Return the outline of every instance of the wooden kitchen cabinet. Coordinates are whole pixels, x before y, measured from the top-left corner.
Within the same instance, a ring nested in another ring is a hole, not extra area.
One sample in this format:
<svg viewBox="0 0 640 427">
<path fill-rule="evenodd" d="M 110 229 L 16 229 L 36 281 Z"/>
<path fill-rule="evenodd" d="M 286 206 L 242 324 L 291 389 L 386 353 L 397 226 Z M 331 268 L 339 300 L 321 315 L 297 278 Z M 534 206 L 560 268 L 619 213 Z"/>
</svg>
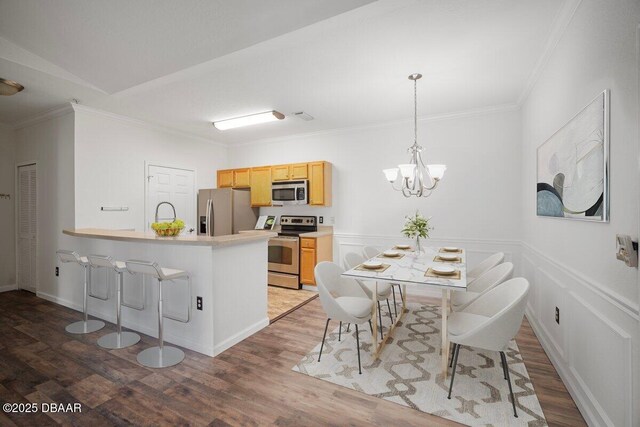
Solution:
<svg viewBox="0 0 640 427">
<path fill-rule="evenodd" d="M 251 184 L 250 179 L 250 175 L 251 171 L 250 168 L 246 168 L 242 169 L 237 169 L 233 170 L 233 188 L 248 188 Z"/>
<path fill-rule="evenodd" d="M 233 170 L 218 170 L 217 173 L 217 184 L 218 188 L 222 188 L 233 187 L 233 179 L 234 177 Z"/>
<path fill-rule="evenodd" d="M 333 261 L 333 243 L 332 234 L 315 238 L 300 237 L 300 280 L 302 284 L 316 286 L 314 271 L 316 265 L 323 261 Z"/>
<path fill-rule="evenodd" d="M 289 165 L 276 165 L 278 166 L 273 166 L 271 167 L 272 179 L 273 182 L 278 181 L 285 181 L 290 180 L 290 170 Z"/>
<path fill-rule="evenodd" d="M 308 178 L 308 163 L 297 163 L 293 164 L 280 165 L 272 166 L 272 181 L 274 182 L 278 181 L 301 180 Z"/>
<path fill-rule="evenodd" d="M 291 180 L 300 180 L 308 178 L 308 163 L 298 163 L 289 165 L 289 172 Z"/>
<path fill-rule="evenodd" d="M 309 187 L 309 204 L 319 206 L 331 206 L 331 200 L 332 196 L 331 192 L 332 182 L 332 172 L 331 163 L 322 161 L 320 162 L 308 163 Z"/>
<path fill-rule="evenodd" d="M 250 178 L 251 198 L 251 206 L 256 207 L 267 206 L 271 206 L 271 184 L 272 180 L 271 175 L 271 167 L 263 167 L 251 168 Z"/>
</svg>

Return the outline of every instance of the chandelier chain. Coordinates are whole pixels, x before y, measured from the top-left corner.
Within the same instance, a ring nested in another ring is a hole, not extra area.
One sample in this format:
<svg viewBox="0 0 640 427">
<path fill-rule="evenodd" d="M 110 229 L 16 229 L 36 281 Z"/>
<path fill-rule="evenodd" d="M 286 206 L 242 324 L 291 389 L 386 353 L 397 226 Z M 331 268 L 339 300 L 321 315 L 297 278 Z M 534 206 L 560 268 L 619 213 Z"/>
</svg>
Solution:
<svg viewBox="0 0 640 427">
<path fill-rule="evenodd" d="M 417 80 L 414 80 L 414 145 L 417 145 Z"/>
</svg>

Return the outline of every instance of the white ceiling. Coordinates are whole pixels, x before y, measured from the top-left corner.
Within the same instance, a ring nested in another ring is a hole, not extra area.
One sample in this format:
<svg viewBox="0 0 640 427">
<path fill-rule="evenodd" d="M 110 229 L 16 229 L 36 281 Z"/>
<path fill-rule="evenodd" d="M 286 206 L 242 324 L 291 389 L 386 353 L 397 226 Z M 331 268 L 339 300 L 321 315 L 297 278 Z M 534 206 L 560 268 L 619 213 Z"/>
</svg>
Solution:
<svg viewBox="0 0 640 427">
<path fill-rule="evenodd" d="M 55 2 L 0 0 L 0 72 L 0 76 L 20 81 L 28 89 L 17 95 L 0 99 L 0 122 L 13 123 L 76 97 L 85 105 L 137 118 L 230 144 L 265 138 L 406 119 L 412 116 L 412 86 L 406 75 L 417 71 L 424 75 L 418 86 L 419 115 L 434 115 L 516 103 L 549 44 L 549 39 L 568 0 L 385 0 L 326 0 L 160 1 L 131 1 L 67 0 Z M 302 109 L 316 118 L 308 123 L 289 116 L 283 121 L 222 132 L 211 127 L 211 121 L 274 109 L 288 115 Z"/>
</svg>

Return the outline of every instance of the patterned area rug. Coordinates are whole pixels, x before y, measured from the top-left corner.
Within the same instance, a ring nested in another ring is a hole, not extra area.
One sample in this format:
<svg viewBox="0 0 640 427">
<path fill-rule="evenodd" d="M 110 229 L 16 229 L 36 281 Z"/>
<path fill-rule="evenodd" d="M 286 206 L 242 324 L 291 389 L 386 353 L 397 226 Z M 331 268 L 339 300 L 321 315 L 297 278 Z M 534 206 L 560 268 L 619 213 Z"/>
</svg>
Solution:
<svg viewBox="0 0 640 427">
<path fill-rule="evenodd" d="M 368 324 L 360 327 L 359 335 L 361 347 L 362 375 L 358 374 L 355 332 L 353 325 L 348 333 L 343 325 L 342 339 L 338 342 L 338 328 L 327 335 L 321 361 L 318 362 L 320 343 L 295 366 L 293 370 L 310 376 L 464 424 L 474 426 L 482 425 L 505 426 L 521 425 L 534 426 L 547 426 L 546 421 L 516 343 L 512 341 L 506 354 L 519 417 L 514 418 L 507 383 L 504 379 L 498 353 L 463 347 L 460 351 L 451 400 L 447 399 L 450 376 L 445 382 L 440 372 L 441 319 L 439 306 L 420 305 L 415 303 L 406 305 L 409 311 L 395 330 L 378 360 L 373 363 L 371 355 L 372 342 Z M 388 326 L 388 316 L 382 321 Z"/>
</svg>

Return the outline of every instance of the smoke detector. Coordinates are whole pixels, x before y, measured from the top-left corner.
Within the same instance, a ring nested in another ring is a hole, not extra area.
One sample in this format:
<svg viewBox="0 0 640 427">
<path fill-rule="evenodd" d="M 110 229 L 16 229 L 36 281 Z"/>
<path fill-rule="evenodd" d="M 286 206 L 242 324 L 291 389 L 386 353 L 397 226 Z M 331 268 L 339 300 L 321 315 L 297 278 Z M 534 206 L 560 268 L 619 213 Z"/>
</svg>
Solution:
<svg viewBox="0 0 640 427">
<path fill-rule="evenodd" d="M 302 111 L 298 112 L 296 112 L 292 113 L 293 116 L 302 120 L 306 121 L 310 121 L 314 119 L 314 117 Z"/>
</svg>

